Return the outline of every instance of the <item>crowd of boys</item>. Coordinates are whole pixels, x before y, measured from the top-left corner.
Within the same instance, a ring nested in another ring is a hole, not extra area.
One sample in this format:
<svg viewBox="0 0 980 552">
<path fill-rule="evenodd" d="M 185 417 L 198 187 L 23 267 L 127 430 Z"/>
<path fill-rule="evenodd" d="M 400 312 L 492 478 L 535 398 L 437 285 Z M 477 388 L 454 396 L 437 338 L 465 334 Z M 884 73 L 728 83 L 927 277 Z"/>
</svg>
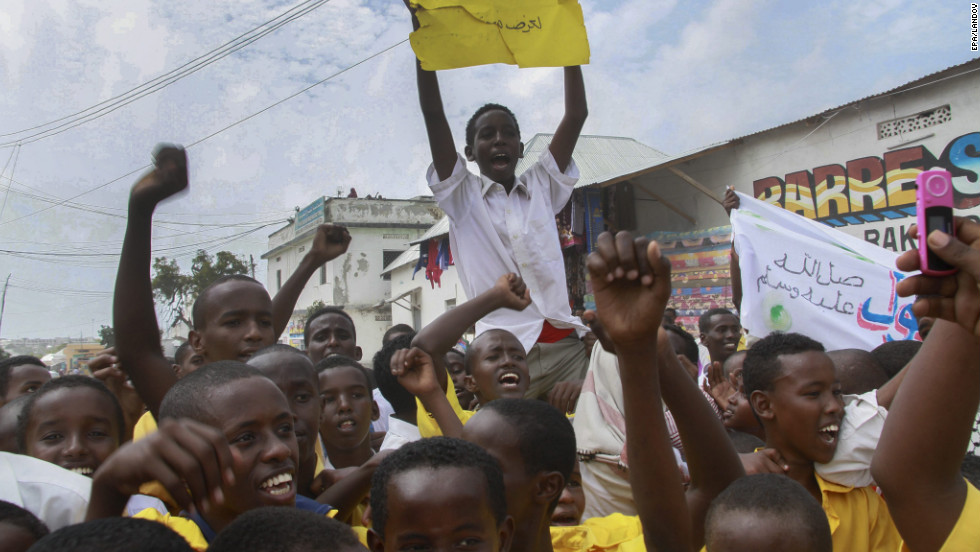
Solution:
<svg viewBox="0 0 980 552">
<path fill-rule="evenodd" d="M 747 346 L 737 315 L 726 309 L 710 309 L 700 318 L 698 340 L 678 325 L 670 299 L 670 266 L 656 242 L 624 232 L 601 234 L 587 262 L 597 308 L 577 318 L 570 311 L 554 216 L 568 202 L 578 174 L 571 155 L 588 113 L 581 68 L 564 68 L 565 113 L 548 148 L 524 175 L 514 174 L 524 150 L 515 114 L 495 103 L 477 109 L 466 128 L 464 156 L 458 155 L 442 105 L 436 74 L 417 67 L 418 91 L 433 160 L 428 177 L 433 194 L 450 219 L 450 241 L 468 300 L 419 330 L 399 324 L 387 331 L 379 353 L 365 367 L 353 319 L 339 306 L 321 308 L 306 319 L 303 350 L 277 343 L 307 279 L 326 262 L 345 254 L 352 238 L 343 227 L 326 224 L 318 229 L 309 252 L 275 297 L 247 275 L 223 277 L 201 292 L 192 306 L 192 329 L 172 360 L 161 349 L 150 277 L 152 215 L 158 204 L 188 187 L 186 153 L 166 145 L 155 151 L 155 167 L 132 187 L 112 311 L 117 345 L 90 362 L 94 376 L 53 377 L 38 359 L 19 356 L 0 362 L 0 550 L 188 550 L 339 551 L 452 550 L 532 551 L 751 550 L 980 550 L 980 506 L 975 457 L 965 456 L 980 403 L 980 223 L 957 218 L 955 238 L 937 231 L 927 237 L 931 250 L 960 270 L 950 277 L 909 276 L 898 285 L 901 296 L 919 296 L 913 312 L 931 327 L 920 346 L 886 344 L 874 351 L 836 351 L 802 334 L 773 333 Z M 917 271 L 919 256 L 913 250 L 897 258 L 899 270 Z M 476 326 L 476 336 L 464 350 L 458 345 L 465 329 Z M 590 351 L 582 342 L 586 334 L 598 342 Z"/>
</svg>

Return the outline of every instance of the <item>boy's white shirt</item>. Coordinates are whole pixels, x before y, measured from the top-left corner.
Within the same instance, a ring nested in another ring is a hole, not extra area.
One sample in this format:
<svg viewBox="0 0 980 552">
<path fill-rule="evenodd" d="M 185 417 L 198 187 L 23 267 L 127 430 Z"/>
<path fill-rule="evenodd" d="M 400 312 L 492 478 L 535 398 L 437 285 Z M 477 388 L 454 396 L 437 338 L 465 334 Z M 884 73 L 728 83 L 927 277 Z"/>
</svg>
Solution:
<svg viewBox="0 0 980 552">
<path fill-rule="evenodd" d="M 870 468 L 871 461 L 877 446 L 887 415 L 887 410 L 877 404 L 877 390 L 873 390 L 860 395 L 843 395 L 844 415 L 838 434 L 838 445 L 832 460 L 826 464 L 814 463 L 815 472 L 824 479 L 841 485 L 853 487 L 862 487 L 874 484 Z"/>
<path fill-rule="evenodd" d="M 500 308 L 476 323 L 477 336 L 488 329 L 503 328 L 513 333 L 528 351 L 535 343 L 546 319 L 556 328 L 574 328 L 582 335 L 588 330 L 578 318 L 572 316 L 568 300 L 564 263 L 554 219 L 570 198 L 579 174 L 574 162 L 570 161 L 564 174 L 559 170 L 550 150 L 546 149 L 537 162 L 517 178 L 510 194 L 499 184 L 482 175 L 475 175 L 468 170 L 464 159 L 459 155 L 451 176 L 440 182 L 433 165 L 429 167 L 427 178 L 435 199 L 450 219 L 450 245 L 466 296 L 472 298 L 491 288 L 500 276 L 512 272 L 521 275 L 531 294 L 532 304 L 522 312 Z"/>
</svg>

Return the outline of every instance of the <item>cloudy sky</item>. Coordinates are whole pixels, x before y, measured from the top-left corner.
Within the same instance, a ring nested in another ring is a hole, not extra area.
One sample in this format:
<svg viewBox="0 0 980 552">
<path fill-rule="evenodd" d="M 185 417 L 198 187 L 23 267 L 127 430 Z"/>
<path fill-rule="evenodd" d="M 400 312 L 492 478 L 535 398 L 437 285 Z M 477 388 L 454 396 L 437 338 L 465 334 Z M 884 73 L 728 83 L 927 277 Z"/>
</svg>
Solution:
<svg viewBox="0 0 980 552">
<path fill-rule="evenodd" d="M 158 141 L 190 144 L 191 192 L 159 209 L 153 244 L 157 255 L 176 256 L 185 267 L 197 248 L 259 256 L 266 248 L 266 238 L 298 207 L 344 188 L 401 199 L 424 193 L 428 148 L 416 97 L 408 15 L 400 0 L 273 1 L 269 0 L 72 1 L 4 0 L 0 9 L 0 282 L 12 273 L 0 333 L 5 338 L 91 335 L 102 324 L 111 324 L 111 295 L 129 188 Z M 752 0 L 581 0 L 591 47 L 591 62 L 584 72 L 591 114 L 583 133 L 631 137 L 672 155 L 801 118 L 969 60 L 969 2 L 874 0 L 803 2 Z M 494 66 L 450 71 L 440 75 L 449 121 L 460 143 L 466 118 L 481 104 L 492 100 L 514 108 L 526 136 L 553 131 L 562 113 L 560 70 Z M 271 21 L 285 22 L 280 28 L 224 56 L 194 60 Z M 199 70 L 175 80 L 108 102 L 176 69 L 199 66 Z M 258 276 L 264 280 L 265 262 L 259 262 Z"/>
</svg>

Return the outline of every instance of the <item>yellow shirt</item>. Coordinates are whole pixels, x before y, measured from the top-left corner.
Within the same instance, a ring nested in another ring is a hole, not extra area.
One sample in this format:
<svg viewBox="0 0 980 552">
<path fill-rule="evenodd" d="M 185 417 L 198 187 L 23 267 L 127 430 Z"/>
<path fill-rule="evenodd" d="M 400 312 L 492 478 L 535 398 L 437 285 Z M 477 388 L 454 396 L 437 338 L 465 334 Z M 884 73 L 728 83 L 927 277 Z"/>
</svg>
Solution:
<svg viewBox="0 0 980 552">
<path fill-rule="evenodd" d="M 135 518 L 144 519 L 164 524 L 170 529 L 183 537 L 194 550 L 199 551 L 207 550 L 208 544 L 203 533 L 196 523 L 189 519 L 173 515 L 163 515 L 154 509 L 150 508 L 141 511 L 133 516 Z"/>
<path fill-rule="evenodd" d="M 955 552 L 980 549 L 980 491 L 967 481 L 968 491 L 964 506 L 956 523 L 939 552 Z M 908 550 L 903 541 L 902 548 L 903 552 Z"/>
<path fill-rule="evenodd" d="M 432 414 L 428 413 L 422 405 L 421 401 L 417 397 L 417 427 L 422 438 L 437 436 L 441 436 L 442 432 Z M 452 379 L 447 377 L 447 382 L 446 397 L 457 416 L 464 425 L 475 413 L 473 411 L 465 410 L 460 405 L 456 396 L 455 389 Z"/>
<path fill-rule="evenodd" d="M 627 516 L 617 513 L 608 516 L 599 518 L 591 518 L 584 521 L 582 525 L 567 527 L 551 527 L 552 544 L 555 552 L 603 552 L 607 551 L 622 552 L 646 552 L 641 523 L 637 516 Z"/>
<path fill-rule="evenodd" d="M 901 539 L 883 499 L 870 487 L 854 488 L 836 484 L 822 479 L 819 475 L 815 475 L 822 494 L 822 507 L 828 518 L 835 551 L 886 551 L 891 552 L 898 549 L 901 543 Z"/>
<path fill-rule="evenodd" d="M 175 515 L 181 511 L 180 507 L 162 484 L 156 481 L 152 481 L 142 484 L 139 488 L 140 493 L 160 499 L 166 506 L 170 513 Z M 134 427 L 133 434 L 133 442 L 137 441 L 157 431 L 158 426 L 155 419 L 148 410 L 139 419 Z"/>
</svg>

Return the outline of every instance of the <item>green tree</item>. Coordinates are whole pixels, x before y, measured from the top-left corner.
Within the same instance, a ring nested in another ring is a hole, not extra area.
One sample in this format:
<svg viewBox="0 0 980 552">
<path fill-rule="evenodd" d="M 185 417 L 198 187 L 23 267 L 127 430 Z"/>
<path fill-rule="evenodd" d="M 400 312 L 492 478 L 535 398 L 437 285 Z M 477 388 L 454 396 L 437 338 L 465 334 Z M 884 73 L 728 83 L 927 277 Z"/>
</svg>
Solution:
<svg viewBox="0 0 980 552">
<path fill-rule="evenodd" d="M 159 303 L 166 305 L 171 328 L 183 322 L 192 327 L 189 310 L 197 296 L 209 285 L 222 276 L 241 274 L 248 274 L 249 266 L 245 260 L 227 251 L 220 251 L 214 257 L 205 250 L 199 250 L 192 261 L 189 275 L 182 273 L 176 259 L 161 257 L 154 258 L 152 285 L 155 297 Z"/>
<path fill-rule="evenodd" d="M 99 332 L 100 341 L 103 346 L 107 348 L 110 347 L 114 347 L 115 341 L 114 328 L 110 326 L 101 325 L 98 334 Z"/>
<path fill-rule="evenodd" d="M 10 358 L 11 354 L 3 349 L 4 348 L 0 347 L 0 360 L 7 359 L 5 358 Z"/>
<path fill-rule="evenodd" d="M 306 309 L 306 313 L 305 319 L 309 319 L 316 311 L 326 306 L 326 305 L 321 299 L 317 299 Z"/>
</svg>

